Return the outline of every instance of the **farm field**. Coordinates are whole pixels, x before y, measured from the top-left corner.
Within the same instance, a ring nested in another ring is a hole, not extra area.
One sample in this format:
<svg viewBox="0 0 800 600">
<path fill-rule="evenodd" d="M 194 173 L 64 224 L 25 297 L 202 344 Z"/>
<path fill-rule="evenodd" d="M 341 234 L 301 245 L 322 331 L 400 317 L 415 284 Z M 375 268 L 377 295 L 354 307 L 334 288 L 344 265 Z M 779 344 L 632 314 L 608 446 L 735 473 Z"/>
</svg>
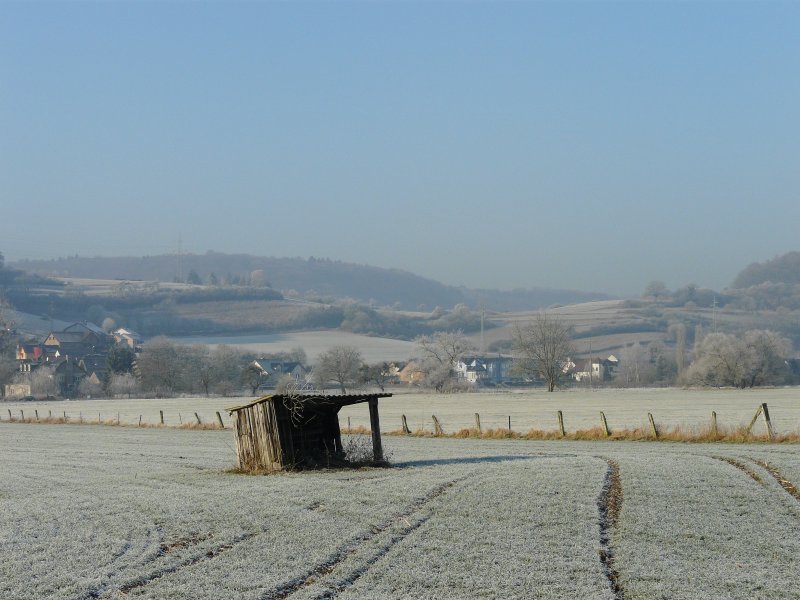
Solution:
<svg viewBox="0 0 800 600">
<path fill-rule="evenodd" d="M 792 496 L 790 484 L 800 484 L 800 449 L 794 446 L 595 442 L 548 442 L 398 438 L 384 439 L 394 466 L 389 469 L 306 472 L 268 476 L 235 475 L 226 471 L 235 463 L 232 432 L 1 423 L 0 428 L 0 598 L 372 598 L 538 598 L 547 599 L 684 598 L 773 599 L 800 598 L 800 496 Z"/>
<path fill-rule="evenodd" d="M 224 345 L 235 346 L 244 350 L 260 353 L 288 352 L 296 348 L 303 348 L 312 363 L 322 353 L 337 345 L 346 345 L 358 348 L 364 360 L 369 363 L 380 362 L 405 361 L 415 352 L 416 346 L 414 342 L 356 334 L 337 330 L 322 330 L 274 334 L 266 334 L 214 336 L 176 337 L 174 341 L 184 344 L 202 344 L 211 346 Z"/>
<path fill-rule="evenodd" d="M 401 427 L 401 415 L 406 414 L 411 430 L 422 428 L 432 432 L 432 415 L 436 415 L 447 433 L 474 426 L 474 413 L 479 413 L 484 428 L 507 428 L 510 415 L 513 430 L 522 432 L 532 429 L 555 430 L 557 426 L 556 411 L 562 410 L 566 431 L 586 429 L 599 425 L 599 412 L 604 411 L 611 429 L 644 427 L 648 424 L 647 412 L 652 413 L 660 427 L 699 427 L 707 425 L 712 411 L 716 412 L 720 426 L 733 427 L 748 423 L 760 403 L 767 403 L 777 433 L 800 432 L 800 388 L 777 388 L 773 389 L 731 390 L 635 389 L 572 390 L 549 394 L 543 390 L 520 392 L 446 394 L 410 393 L 406 390 L 394 391 L 395 396 L 380 400 L 381 430 L 387 432 Z M 72 421 L 82 417 L 85 421 L 116 420 L 118 414 L 122 423 L 137 424 L 141 414 L 143 424 L 158 424 L 163 409 L 165 424 L 174 425 L 195 421 L 195 411 L 204 423 L 213 423 L 219 410 L 226 426 L 232 424 L 224 408 L 246 402 L 252 398 L 191 397 L 167 399 L 101 399 L 43 402 L 0 402 L 0 420 L 9 421 L 8 410 L 16 418 L 22 409 L 26 417 L 33 417 L 37 409 L 40 417 L 67 415 Z M 362 406 L 351 406 L 340 411 L 340 423 L 345 428 L 349 419 L 352 427 L 369 426 L 368 410 Z M 763 425 L 759 422 L 753 432 L 762 433 Z"/>
</svg>

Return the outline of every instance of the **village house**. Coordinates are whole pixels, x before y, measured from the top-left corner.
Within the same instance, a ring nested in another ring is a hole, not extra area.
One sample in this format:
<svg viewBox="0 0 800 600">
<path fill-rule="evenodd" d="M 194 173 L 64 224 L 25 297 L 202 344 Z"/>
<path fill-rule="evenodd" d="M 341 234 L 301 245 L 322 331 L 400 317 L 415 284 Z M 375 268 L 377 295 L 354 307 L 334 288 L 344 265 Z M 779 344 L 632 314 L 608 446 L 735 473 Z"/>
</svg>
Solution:
<svg viewBox="0 0 800 600">
<path fill-rule="evenodd" d="M 614 355 L 610 355 L 606 358 L 591 358 L 567 359 L 562 369 L 562 373 L 578 382 L 584 381 L 599 382 L 610 380 L 618 374 L 619 368 L 619 361 Z"/>
<path fill-rule="evenodd" d="M 511 380 L 511 369 L 513 361 L 510 357 L 503 357 L 499 355 L 490 357 L 484 356 L 471 356 L 463 357 L 455 362 L 454 368 L 458 378 L 472 384 L 496 385 Z"/>
<path fill-rule="evenodd" d="M 16 355 L 18 370 L 22 373 L 31 373 L 42 366 L 53 368 L 53 375 L 59 394 L 65 397 L 75 396 L 82 381 L 87 378 L 98 386 L 104 381 L 107 369 L 108 351 L 115 343 L 116 338 L 95 325 L 84 322 L 77 322 L 60 331 L 51 331 L 41 343 L 22 343 L 17 346 Z"/>
<path fill-rule="evenodd" d="M 420 385 L 424 381 L 426 374 L 420 364 L 415 361 L 410 361 L 398 371 L 397 375 L 399 382 L 410 386 L 415 385 Z"/>
<path fill-rule="evenodd" d="M 277 359 L 263 358 L 258 358 L 250 364 L 257 369 L 260 369 L 264 378 L 258 389 L 270 389 L 275 387 L 284 375 L 290 375 L 295 385 L 302 388 L 306 385 L 310 377 L 311 370 L 297 361 L 285 361 Z"/>
<path fill-rule="evenodd" d="M 140 335 L 133 331 L 123 328 L 119 328 L 111 333 L 116 344 L 127 346 L 133 350 L 138 351 L 141 347 L 143 341 Z"/>
</svg>

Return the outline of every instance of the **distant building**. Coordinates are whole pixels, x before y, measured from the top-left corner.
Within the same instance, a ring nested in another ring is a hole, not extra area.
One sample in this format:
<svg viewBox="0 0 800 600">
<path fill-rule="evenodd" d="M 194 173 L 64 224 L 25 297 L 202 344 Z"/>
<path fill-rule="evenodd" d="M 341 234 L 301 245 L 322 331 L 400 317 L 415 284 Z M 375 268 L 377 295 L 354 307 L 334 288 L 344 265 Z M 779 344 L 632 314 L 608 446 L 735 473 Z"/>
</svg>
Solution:
<svg viewBox="0 0 800 600">
<path fill-rule="evenodd" d="M 616 376 L 619 371 L 619 360 L 614 355 L 610 355 L 605 359 L 597 358 L 567 359 L 562 369 L 564 374 L 578 382 L 585 381 L 593 381 L 600 382 L 609 380 Z"/>
<path fill-rule="evenodd" d="M 60 395 L 67 398 L 73 397 L 77 396 L 80 384 L 87 375 L 85 370 L 81 366 L 79 361 L 73 358 L 65 358 L 57 364 L 54 371 L 54 375 L 56 386 Z"/>
<path fill-rule="evenodd" d="M 456 361 L 454 368 L 459 379 L 461 379 L 471 384 L 484 384 L 495 385 L 510 381 L 512 379 L 511 372 L 513 361 L 510 357 L 496 356 L 466 356 Z"/>
<path fill-rule="evenodd" d="M 425 378 L 426 373 L 422 368 L 420 364 L 415 361 L 410 361 L 401 368 L 397 374 L 398 379 L 400 383 L 408 385 L 421 385 Z"/>
<path fill-rule="evenodd" d="M 79 384 L 86 376 L 96 383 L 103 382 L 106 373 L 108 352 L 115 342 L 115 337 L 93 324 L 85 322 L 76 322 L 60 331 L 51 331 L 41 343 L 24 343 L 18 345 L 16 355 L 18 370 L 23 373 L 30 373 L 43 366 L 53 367 L 59 394 L 67 397 L 76 395 Z"/>
<path fill-rule="evenodd" d="M 116 344 L 120 345 L 124 345 L 134 350 L 138 350 L 141 346 L 143 341 L 141 336 L 134 331 L 123 328 L 119 328 L 111 333 Z"/>
<path fill-rule="evenodd" d="M 251 364 L 258 369 L 261 369 L 264 376 L 264 379 L 259 387 L 261 389 L 270 389 L 275 387 L 283 376 L 288 374 L 293 378 L 295 385 L 302 386 L 306 384 L 311 372 L 309 368 L 296 361 L 285 361 L 277 359 L 263 358 L 258 358 Z"/>
<path fill-rule="evenodd" d="M 4 384 L 4 396 L 6 399 L 26 397 L 31 395 L 31 388 L 29 384 L 23 383 Z"/>
</svg>

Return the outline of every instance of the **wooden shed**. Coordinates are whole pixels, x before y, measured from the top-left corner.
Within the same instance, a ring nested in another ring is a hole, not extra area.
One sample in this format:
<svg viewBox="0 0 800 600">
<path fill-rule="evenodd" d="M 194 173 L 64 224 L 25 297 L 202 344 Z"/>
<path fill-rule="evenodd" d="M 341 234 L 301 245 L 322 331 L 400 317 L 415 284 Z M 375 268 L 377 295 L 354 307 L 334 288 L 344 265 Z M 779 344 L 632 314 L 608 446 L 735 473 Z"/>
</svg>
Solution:
<svg viewBox="0 0 800 600">
<path fill-rule="evenodd" d="M 333 466 L 345 464 L 346 456 L 342 443 L 338 414 L 342 407 L 360 403 L 367 403 L 369 408 L 374 460 L 378 462 L 383 461 L 378 412 L 378 398 L 392 396 L 387 393 L 375 394 L 327 395 L 267 395 L 241 406 L 227 408 L 233 419 L 238 460 L 237 467 L 244 471 L 266 471 Z"/>
</svg>

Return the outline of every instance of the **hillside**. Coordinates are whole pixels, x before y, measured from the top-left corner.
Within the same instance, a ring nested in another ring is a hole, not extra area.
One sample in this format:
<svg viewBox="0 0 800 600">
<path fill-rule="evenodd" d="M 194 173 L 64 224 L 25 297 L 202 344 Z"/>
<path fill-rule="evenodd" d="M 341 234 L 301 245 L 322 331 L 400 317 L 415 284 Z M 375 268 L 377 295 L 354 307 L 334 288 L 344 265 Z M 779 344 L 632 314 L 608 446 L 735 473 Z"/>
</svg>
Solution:
<svg viewBox="0 0 800 600">
<path fill-rule="evenodd" d="M 739 289 L 751 287 L 767 283 L 796 285 L 800 284 L 800 252 L 793 251 L 761 263 L 753 263 L 744 268 L 737 276 L 732 284 L 733 288 Z"/>
<path fill-rule="evenodd" d="M 505 291 L 472 289 L 450 286 L 404 271 L 316 258 L 280 258 L 208 252 L 202 255 L 188 254 L 180 256 L 180 266 L 175 254 L 143 257 L 70 257 L 51 260 L 24 260 L 14 263 L 14 267 L 39 275 L 75 278 L 174 281 L 179 271 L 185 276 L 193 271 L 204 282 L 234 280 L 258 270 L 263 270 L 272 288 L 280 290 L 288 297 L 323 298 L 351 298 L 362 302 L 407 309 L 432 310 L 435 306 L 448 307 L 461 303 L 476 309 L 482 304 L 489 310 L 501 311 L 534 309 L 557 304 L 568 304 L 610 298 L 607 294 L 569 290 L 537 289 Z"/>
</svg>

